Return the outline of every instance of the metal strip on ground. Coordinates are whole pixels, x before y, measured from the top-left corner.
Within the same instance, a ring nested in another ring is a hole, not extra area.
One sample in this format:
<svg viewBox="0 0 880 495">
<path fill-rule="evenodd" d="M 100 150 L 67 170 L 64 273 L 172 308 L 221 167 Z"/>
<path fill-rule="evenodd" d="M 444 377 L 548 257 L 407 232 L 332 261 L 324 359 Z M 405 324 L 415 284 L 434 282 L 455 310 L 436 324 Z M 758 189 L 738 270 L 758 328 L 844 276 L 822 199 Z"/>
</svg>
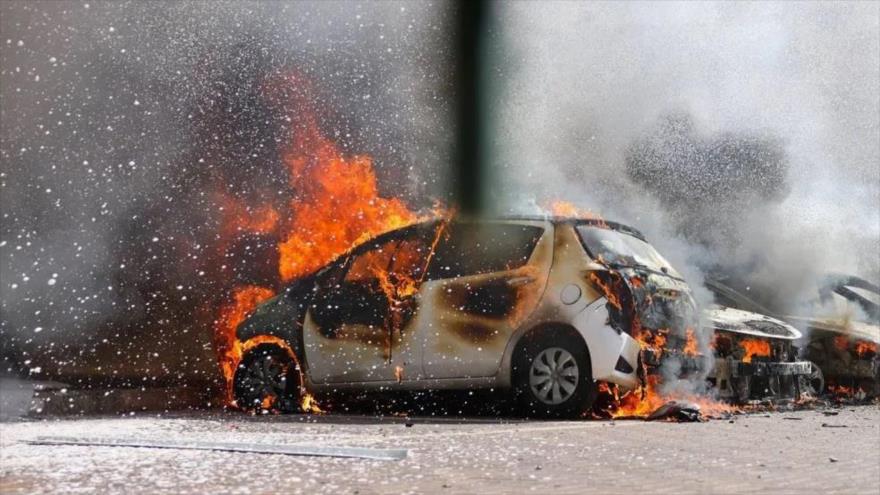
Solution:
<svg viewBox="0 0 880 495">
<path fill-rule="evenodd" d="M 38 437 L 24 442 L 33 445 L 60 445 L 126 447 L 187 450 L 201 450 L 264 454 L 276 454 L 300 456 L 309 456 L 355 458 L 375 460 L 401 460 L 406 458 L 408 454 L 408 449 L 382 449 L 351 447 L 325 447 L 309 445 L 276 445 L 245 443 L 185 442 L 178 441 L 171 442 L 151 440 L 94 438 L 56 437 Z"/>
</svg>

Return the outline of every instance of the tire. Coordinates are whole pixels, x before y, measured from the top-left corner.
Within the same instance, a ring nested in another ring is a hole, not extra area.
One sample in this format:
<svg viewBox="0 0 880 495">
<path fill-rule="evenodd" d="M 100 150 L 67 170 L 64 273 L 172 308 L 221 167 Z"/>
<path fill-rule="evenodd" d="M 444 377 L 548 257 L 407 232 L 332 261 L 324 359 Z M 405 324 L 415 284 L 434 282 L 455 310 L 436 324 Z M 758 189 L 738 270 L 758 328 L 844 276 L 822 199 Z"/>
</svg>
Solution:
<svg viewBox="0 0 880 495">
<path fill-rule="evenodd" d="M 514 392 L 521 411 L 526 417 L 547 418 L 574 418 L 583 416 L 590 411 L 596 396 L 596 385 L 592 378 L 589 352 L 580 337 L 563 331 L 550 335 L 546 331 L 538 338 L 528 338 L 521 344 L 513 361 Z"/>
<path fill-rule="evenodd" d="M 268 344 L 255 347 L 244 355 L 236 370 L 233 382 L 234 397 L 238 407 L 249 412 L 268 412 L 275 413 L 299 411 L 300 387 L 295 362 L 285 351 L 277 346 Z"/>
</svg>

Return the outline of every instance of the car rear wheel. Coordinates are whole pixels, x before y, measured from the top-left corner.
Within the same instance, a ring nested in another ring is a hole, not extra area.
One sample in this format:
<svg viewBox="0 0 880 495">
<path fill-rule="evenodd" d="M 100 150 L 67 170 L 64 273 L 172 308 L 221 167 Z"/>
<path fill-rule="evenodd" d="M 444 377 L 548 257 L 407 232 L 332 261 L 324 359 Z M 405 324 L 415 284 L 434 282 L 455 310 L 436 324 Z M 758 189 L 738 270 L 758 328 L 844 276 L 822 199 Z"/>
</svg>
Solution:
<svg viewBox="0 0 880 495">
<path fill-rule="evenodd" d="M 591 366 L 587 349 L 579 337 L 564 333 L 537 340 L 530 339 L 521 346 L 514 364 L 515 390 L 522 411 L 526 416 L 533 417 L 557 418 L 564 417 L 571 418 L 581 416 L 589 411 L 595 398 L 596 386 L 592 379 Z"/>
<path fill-rule="evenodd" d="M 300 393 L 295 361 L 282 349 L 273 345 L 260 345 L 245 354 L 236 370 L 234 378 L 234 396 L 238 407 L 251 412 L 292 412 L 297 410 L 298 400 Z"/>
</svg>

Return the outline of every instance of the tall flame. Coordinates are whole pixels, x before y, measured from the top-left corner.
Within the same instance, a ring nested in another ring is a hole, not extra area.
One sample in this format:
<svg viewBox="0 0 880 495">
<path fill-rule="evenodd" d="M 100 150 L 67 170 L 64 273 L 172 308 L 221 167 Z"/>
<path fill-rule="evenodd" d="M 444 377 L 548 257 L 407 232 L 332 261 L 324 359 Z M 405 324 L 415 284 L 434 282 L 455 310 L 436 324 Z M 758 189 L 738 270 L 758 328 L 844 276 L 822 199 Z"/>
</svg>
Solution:
<svg viewBox="0 0 880 495">
<path fill-rule="evenodd" d="M 297 100 L 295 107 L 299 107 L 298 124 L 293 128 L 290 144 L 283 158 L 290 174 L 290 184 L 297 194 L 290 201 L 289 227 L 279 245 L 280 261 L 279 270 L 282 280 L 287 281 L 311 273 L 352 247 L 378 234 L 414 223 L 419 217 L 398 199 L 380 197 L 371 157 L 363 155 L 345 157 L 335 143 L 321 133 L 314 113 Z M 293 77 L 290 83 L 297 83 Z"/>
<path fill-rule="evenodd" d="M 421 219 L 399 199 L 381 197 L 372 159 L 365 155 L 346 156 L 336 144 L 322 133 L 307 82 L 293 74 L 268 81 L 266 92 L 277 106 L 291 112 L 286 120 L 291 123 L 286 144 L 282 151 L 282 160 L 289 174 L 289 183 L 295 194 L 277 208 L 272 205 L 248 205 L 227 195 L 221 195 L 218 202 L 221 206 L 220 246 L 223 251 L 235 236 L 245 232 L 272 235 L 278 238 L 279 267 L 279 284 L 312 273 L 358 244 L 381 233 L 414 223 Z M 258 336 L 246 342 L 239 342 L 235 333 L 237 327 L 259 303 L 273 296 L 274 290 L 264 287 L 247 285 L 232 289 L 230 302 L 221 308 L 215 324 L 214 340 L 227 390 L 227 401 L 233 404 L 232 389 L 235 369 L 247 350 L 262 343 L 272 343 L 287 351 L 295 361 L 296 357 L 284 341 L 267 335 Z M 304 393 L 302 410 L 317 412 L 319 408 L 311 396 Z"/>
<path fill-rule="evenodd" d="M 243 345 L 236 337 L 235 330 L 255 308 L 262 302 L 272 297 L 274 293 L 271 289 L 257 286 L 247 285 L 234 290 L 231 302 L 222 307 L 215 323 L 215 330 L 214 334 L 215 346 L 226 383 L 226 400 L 230 403 L 234 400 L 232 395 L 234 372 L 243 355 Z"/>
</svg>

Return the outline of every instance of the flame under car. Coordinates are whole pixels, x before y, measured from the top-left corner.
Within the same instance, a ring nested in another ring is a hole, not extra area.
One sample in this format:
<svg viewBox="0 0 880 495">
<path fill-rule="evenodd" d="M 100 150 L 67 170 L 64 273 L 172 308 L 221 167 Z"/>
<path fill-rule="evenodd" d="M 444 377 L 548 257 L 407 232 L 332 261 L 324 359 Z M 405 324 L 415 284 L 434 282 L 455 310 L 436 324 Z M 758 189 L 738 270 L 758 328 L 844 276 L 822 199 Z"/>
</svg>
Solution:
<svg viewBox="0 0 880 495">
<path fill-rule="evenodd" d="M 423 390 L 490 388 L 510 391 L 528 416 L 577 416 L 589 411 L 596 394 L 596 381 L 613 383 L 625 390 L 635 388 L 644 380 L 639 333 L 664 329 L 679 334 L 694 318 L 695 308 L 689 286 L 636 230 L 608 221 L 564 218 L 511 218 L 494 220 L 443 219 L 424 222 L 383 234 L 351 250 L 314 274 L 296 280 L 275 297 L 261 304 L 235 331 L 240 342 L 265 342 L 250 347 L 237 365 L 233 385 L 235 401 L 242 409 L 295 410 L 303 392 Z"/>
</svg>

